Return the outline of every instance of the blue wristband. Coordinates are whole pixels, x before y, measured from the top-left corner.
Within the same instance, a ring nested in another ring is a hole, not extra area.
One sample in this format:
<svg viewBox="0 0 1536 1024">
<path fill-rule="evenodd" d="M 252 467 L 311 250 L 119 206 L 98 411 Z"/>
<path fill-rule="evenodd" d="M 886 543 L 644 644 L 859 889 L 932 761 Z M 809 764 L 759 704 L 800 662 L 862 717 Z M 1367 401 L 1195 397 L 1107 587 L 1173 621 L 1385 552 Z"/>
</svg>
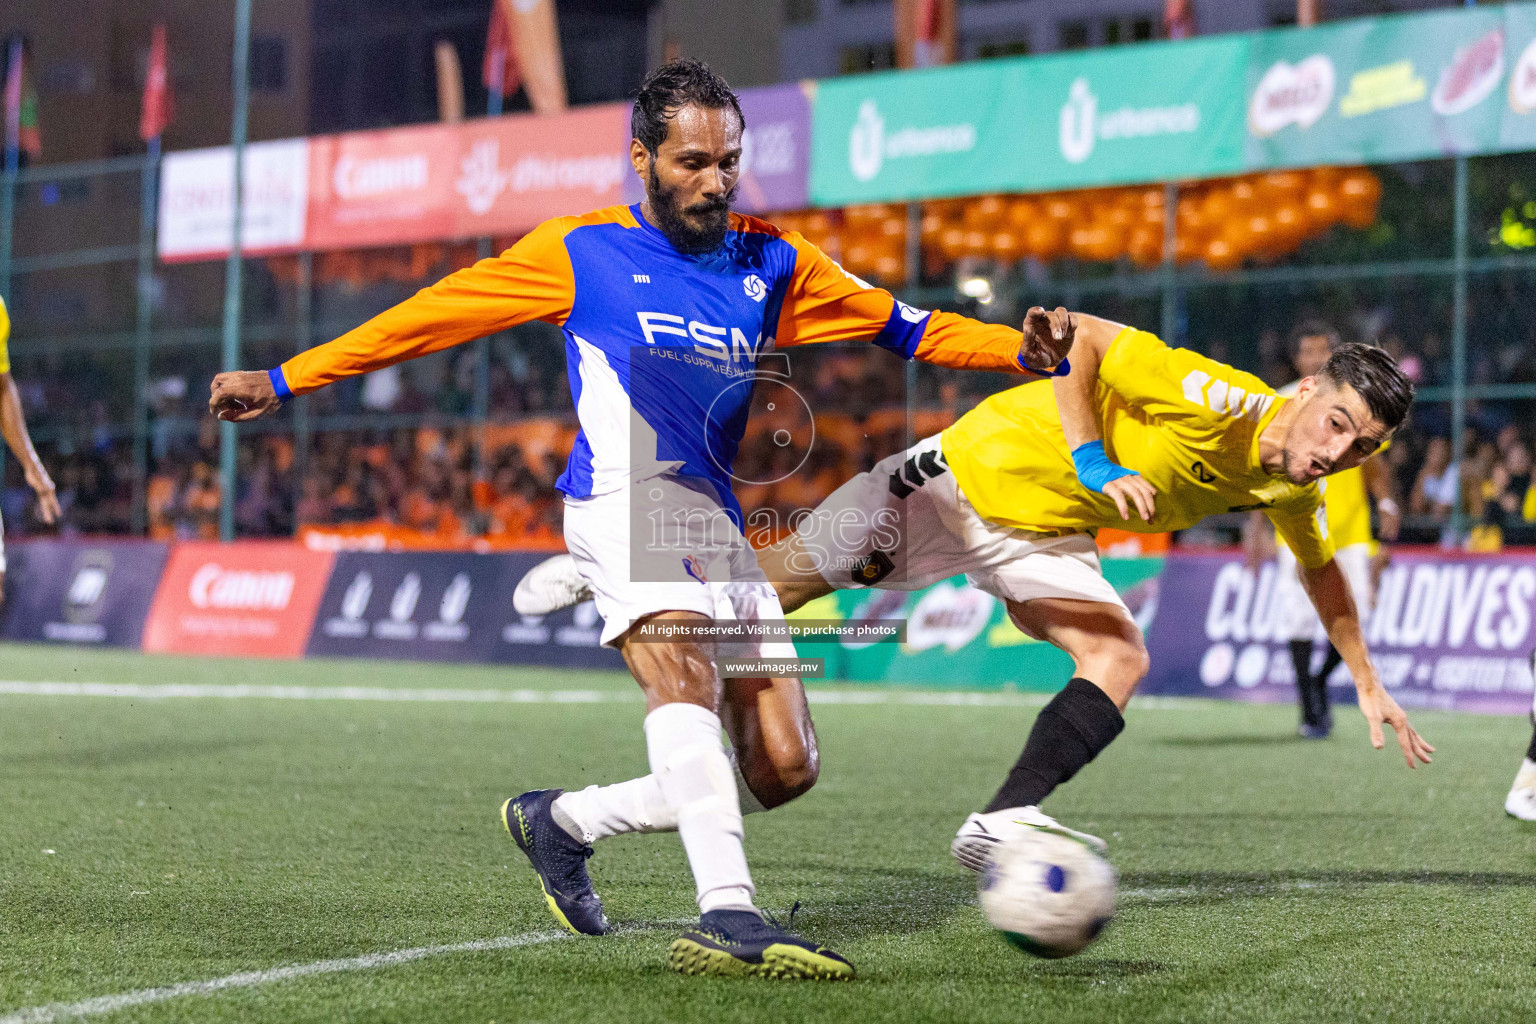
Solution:
<svg viewBox="0 0 1536 1024">
<path fill-rule="evenodd" d="M 275 367 L 268 371 L 269 379 L 276 395 L 280 402 L 285 404 L 294 396 L 288 385 L 280 367 Z"/>
<path fill-rule="evenodd" d="M 1112 462 L 1108 459 L 1102 439 L 1081 444 L 1071 452 L 1078 478 L 1087 487 L 1094 491 L 1102 493 L 1106 484 L 1123 476 L 1133 475 L 1133 471 Z"/>
<path fill-rule="evenodd" d="M 1016 356 L 1016 363 L 1023 370 L 1043 378 L 1068 376 L 1071 369 L 1069 361 L 1064 357 L 1054 370 L 1042 370 L 1025 364 L 1021 353 Z"/>
</svg>

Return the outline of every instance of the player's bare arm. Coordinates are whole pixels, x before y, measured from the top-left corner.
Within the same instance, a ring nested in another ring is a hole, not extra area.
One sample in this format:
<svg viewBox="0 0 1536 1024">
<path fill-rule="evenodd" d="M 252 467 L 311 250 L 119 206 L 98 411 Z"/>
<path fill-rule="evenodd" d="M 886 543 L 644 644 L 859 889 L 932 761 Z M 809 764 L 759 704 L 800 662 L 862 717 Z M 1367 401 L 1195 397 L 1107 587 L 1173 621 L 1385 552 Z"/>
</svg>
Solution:
<svg viewBox="0 0 1536 1024">
<path fill-rule="evenodd" d="M 1393 729 L 1408 767 L 1415 768 L 1418 762 L 1431 763 L 1434 749 L 1409 722 L 1407 715 L 1381 684 L 1364 640 L 1354 599 L 1343 573 L 1333 559 L 1318 568 L 1300 567 L 1302 579 L 1330 639 L 1341 655 L 1355 682 L 1360 708 L 1369 725 L 1371 744 L 1379 750 L 1384 746 L 1383 722 Z"/>
<path fill-rule="evenodd" d="M 248 422 L 281 408 L 281 402 L 266 371 L 232 371 L 218 374 L 211 383 L 210 412 L 219 419 L 234 422 Z"/>
<path fill-rule="evenodd" d="M 1378 453 L 1367 459 L 1361 467 L 1367 491 L 1374 503 L 1378 514 L 1379 533 L 1382 540 L 1392 542 L 1397 541 L 1401 525 L 1401 513 L 1391 472 L 1383 456 Z"/>
<path fill-rule="evenodd" d="M 44 467 L 32 443 L 25 421 L 19 393 L 11 374 L 0 372 L 0 431 L 13 454 L 21 464 L 27 485 L 34 491 L 38 504 L 38 514 L 44 523 L 53 524 L 59 518 L 60 510 L 54 483 Z"/>
<path fill-rule="evenodd" d="M 1125 325 L 1086 314 L 1079 313 L 1067 315 L 1067 333 L 1072 339 L 1069 358 L 1070 372 L 1052 380 L 1064 432 L 1081 480 L 1085 485 L 1109 496 L 1115 503 L 1122 519 L 1129 520 L 1132 508 L 1147 523 L 1155 516 L 1155 491 L 1143 478 L 1132 470 L 1109 461 L 1103 447 L 1096 394 L 1099 369 L 1110 346 Z M 1029 332 L 1029 323 L 1026 319 L 1026 336 Z"/>
</svg>

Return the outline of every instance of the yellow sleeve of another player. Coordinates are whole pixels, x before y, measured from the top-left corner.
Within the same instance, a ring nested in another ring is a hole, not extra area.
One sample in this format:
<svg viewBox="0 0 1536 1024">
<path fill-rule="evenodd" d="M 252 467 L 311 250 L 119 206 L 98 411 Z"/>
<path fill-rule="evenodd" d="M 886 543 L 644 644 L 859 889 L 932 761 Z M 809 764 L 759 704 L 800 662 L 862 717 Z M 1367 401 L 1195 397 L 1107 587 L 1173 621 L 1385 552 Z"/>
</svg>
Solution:
<svg viewBox="0 0 1536 1024">
<path fill-rule="evenodd" d="M 1335 547 L 1328 530 L 1325 507 L 1319 503 L 1309 511 L 1304 508 L 1290 508 L 1278 507 L 1265 510 L 1277 533 L 1301 564 L 1310 569 L 1320 568 L 1334 557 Z"/>
<path fill-rule="evenodd" d="M 8 343 L 10 332 L 10 321 L 4 301 L 0 298 L 0 373 L 10 373 L 10 363 L 8 351 Z"/>
<path fill-rule="evenodd" d="M 1151 333 L 1127 327 L 1113 339 L 1100 367 L 1099 379 L 1129 404 L 1158 419 L 1183 421 L 1187 426 L 1223 429 L 1232 419 L 1245 418 L 1257 423 L 1275 402 L 1275 392 L 1256 377 L 1186 349 L 1171 348 Z"/>
</svg>

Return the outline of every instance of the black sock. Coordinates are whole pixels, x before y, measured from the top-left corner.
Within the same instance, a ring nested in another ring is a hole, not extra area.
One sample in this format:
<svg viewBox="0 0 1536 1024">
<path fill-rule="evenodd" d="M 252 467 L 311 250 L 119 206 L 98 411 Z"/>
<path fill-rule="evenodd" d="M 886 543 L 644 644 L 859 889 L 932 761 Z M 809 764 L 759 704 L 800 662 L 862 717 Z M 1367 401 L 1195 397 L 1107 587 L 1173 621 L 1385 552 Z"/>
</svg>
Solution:
<svg viewBox="0 0 1536 1024">
<path fill-rule="evenodd" d="M 1295 671 L 1298 700 L 1303 720 L 1307 724 L 1316 724 L 1314 720 L 1310 665 L 1314 646 L 1310 640 L 1293 639 L 1288 644 Z"/>
<path fill-rule="evenodd" d="M 1059 785 L 1069 780 L 1114 740 L 1124 728 L 1124 719 L 1114 701 L 1100 688 L 1086 679 L 1075 678 L 1041 710 L 1032 728 L 1023 751 L 1004 784 L 984 810 L 990 812 L 1007 808 L 1037 805 Z"/>
<path fill-rule="evenodd" d="M 1342 662 L 1342 655 L 1330 642 L 1323 665 L 1317 677 L 1324 686 L 1325 693 L 1327 680 Z"/>
<path fill-rule="evenodd" d="M 1527 758 L 1533 761 L 1536 761 L 1536 732 L 1533 732 L 1532 740 L 1527 752 Z"/>
</svg>

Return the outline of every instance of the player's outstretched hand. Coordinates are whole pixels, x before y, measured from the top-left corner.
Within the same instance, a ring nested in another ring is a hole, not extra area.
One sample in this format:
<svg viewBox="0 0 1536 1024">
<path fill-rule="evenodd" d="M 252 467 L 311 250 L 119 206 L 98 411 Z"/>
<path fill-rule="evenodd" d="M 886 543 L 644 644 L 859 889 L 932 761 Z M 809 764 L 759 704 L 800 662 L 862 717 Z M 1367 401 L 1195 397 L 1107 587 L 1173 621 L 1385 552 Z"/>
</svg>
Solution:
<svg viewBox="0 0 1536 1024">
<path fill-rule="evenodd" d="M 1076 321 L 1063 306 L 1049 313 L 1042 307 L 1037 306 L 1029 309 L 1025 316 L 1022 329 L 1023 337 L 1020 350 L 1020 358 L 1024 365 L 1039 370 L 1053 369 L 1070 353 L 1075 335 Z"/>
<path fill-rule="evenodd" d="M 1359 707 L 1369 723 L 1371 744 L 1375 749 L 1384 748 L 1383 722 L 1393 729 L 1409 769 L 1416 768 L 1418 761 L 1427 764 L 1432 762 L 1431 753 L 1435 750 L 1417 731 L 1410 723 L 1406 714 L 1393 698 L 1379 684 L 1367 690 L 1358 690 Z"/>
<path fill-rule="evenodd" d="M 1150 523 L 1155 513 L 1155 491 L 1147 481 L 1138 474 L 1132 473 L 1112 480 L 1103 485 L 1103 492 L 1114 500 L 1122 520 L 1129 520 L 1132 505 L 1144 521 Z"/>
<path fill-rule="evenodd" d="M 60 516 L 61 510 L 54 483 L 47 473 L 39 467 L 26 471 L 26 482 L 35 492 L 38 504 L 37 513 L 44 524 L 54 524 Z"/>
<path fill-rule="evenodd" d="M 267 371 L 235 371 L 217 374 L 211 385 L 210 412 L 219 419 L 234 422 L 250 421 L 280 408 L 281 402 L 275 392 Z"/>
</svg>

